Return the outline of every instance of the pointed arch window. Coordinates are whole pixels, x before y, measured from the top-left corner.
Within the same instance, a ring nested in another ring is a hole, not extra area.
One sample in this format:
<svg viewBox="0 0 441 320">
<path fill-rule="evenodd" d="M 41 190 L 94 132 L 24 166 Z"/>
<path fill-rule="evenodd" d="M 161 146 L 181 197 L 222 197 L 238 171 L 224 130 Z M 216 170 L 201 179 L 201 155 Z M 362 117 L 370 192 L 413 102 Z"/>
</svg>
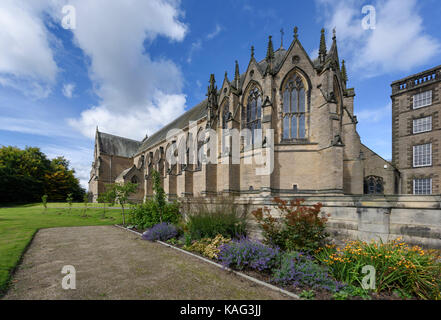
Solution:
<svg viewBox="0 0 441 320">
<path fill-rule="evenodd" d="M 283 95 L 283 108 L 282 112 L 283 126 L 283 139 L 287 140 L 296 139 L 306 139 L 306 93 L 302 79 L 297 75 L 293 75 L 286 83 L 283 88 L 282 97 Z"/>
<path fill-rule="evenodd" d="M 247 144 L 255 144 L 255 131 L 261 129 L 261 124 L 262 94 L 258 87 L 254 85 L 249 92 L 247 99 L 247 103 L 246 108 L 242 108 L 242 127 L 249 129 L 251 134 L 250 141 L 247 142 Z"/>
<path fill-rule="evenodd" d="M 364 193 L 367 194 L 383 194 L 384 192 L 384 184 L 383 179 L 382 177 L 374 176 L 369 176 L 365 178 L 364 183 Z"/>
</svg>

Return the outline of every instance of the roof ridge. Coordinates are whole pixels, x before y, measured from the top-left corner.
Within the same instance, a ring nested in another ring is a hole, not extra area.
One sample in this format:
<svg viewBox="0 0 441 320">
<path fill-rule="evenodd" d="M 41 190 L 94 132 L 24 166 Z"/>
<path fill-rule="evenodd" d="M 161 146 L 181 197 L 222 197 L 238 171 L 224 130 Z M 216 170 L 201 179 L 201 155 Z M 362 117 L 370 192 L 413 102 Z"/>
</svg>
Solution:
<svg viewBox="0 0 441 320">
<path fill-rule="evenodd" d="M 133 139 L 120 136 L 104 132 L 98 131 L 98 134 L 104 134 L 110 136 L 111 136 L 122 139 L 129 140 L 134 141 L 132 142 L 142 143 L 142 141 L 135 140 Z"/>
</svg>

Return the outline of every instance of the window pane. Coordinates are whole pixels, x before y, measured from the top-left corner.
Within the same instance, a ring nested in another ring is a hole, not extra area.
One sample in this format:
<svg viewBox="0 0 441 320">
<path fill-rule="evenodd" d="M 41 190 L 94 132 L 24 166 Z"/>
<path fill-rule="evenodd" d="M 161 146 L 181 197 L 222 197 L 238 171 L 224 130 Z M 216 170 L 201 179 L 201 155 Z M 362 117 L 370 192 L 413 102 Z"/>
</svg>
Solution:
<svg viewBox="0 0 441 320">
<path fill-rule="evenodd" d="M 293 138 L 297 138 L 297 118 L 296 116 L 292 116 L 291 123 L 291 129 L 292 129 L 291 133 L 291 137 Z"/>
<path fill-rule="evenodd" d="M 418 145 L 413 147 L 413 163 L 414 167 L 427 166 L 433 165 L 432 164 L 432 145 L 430 144 L 426 144 L 422 145 Z"/>
<path fill-rule="evenodd" d="M 305 92 L 303 88 L 302 87 L 299 91 L 299 112 L 305 112 Z"/>
<path fill-rule="evenodd" d="M 423 178 L 425 179 L 414 179 L 413 181 L 414 193 L 415 195 L 419 195 L 432 194 L 432 179 L 428 178 Z"/>
<path fill-rule="evenodd" d="M 285 116 L 283 119 L 283 138 L 288 139 L 290 138 L 289 134 L 290 130 L 289 129 L 289 116 Z"/>
<path fill-rule="evenodd" d="M 290 92 L 287 90 L 285 90 L 283 96 L 283 111 L 286 113 L 290 112 L 289 109 L 289 102 Z"/>
<path fill-rule="evenodd" d="M 261 117 L 261 111 L 262 101 L 261 97 L 258 97 L 257 102 L 257 119 L 260 119 Z"/>
<path fill-rule="evenodd" d="M 427 91 L 414 95 L 413 98 L 413 109 L 418 108 L 430 105 L 432 104 L 432 91 L 430 90 L 431 91 Z"/>
<path fill-rule="evenodd" d="M 305 115 L 303 114 L 301 114 L 299 118 L 299 138 L 305 138 L 306 134 L 305 125 Z"/>
<path fill-rule="evenodd" d="M 298 103 L 297 98 L 297 91 L 298 90 L 294 89 L 291 94 L 291 112 L 297 112 L 298 108 L 297 107 Z"/>
</svg>

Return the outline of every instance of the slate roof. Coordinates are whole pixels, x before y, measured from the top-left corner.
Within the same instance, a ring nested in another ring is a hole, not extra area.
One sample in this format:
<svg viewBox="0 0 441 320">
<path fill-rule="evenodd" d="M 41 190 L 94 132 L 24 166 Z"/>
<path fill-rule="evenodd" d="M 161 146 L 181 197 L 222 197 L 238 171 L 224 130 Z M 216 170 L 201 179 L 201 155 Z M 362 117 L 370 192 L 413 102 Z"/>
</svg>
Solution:
<svg viewBox="0 0 441 320">
<path fill-rule="evenodd" d="M 166 139 L 167 134 L 170 130 L 175 129 L 182 129 L 189 125 L 189 121 L 196 121 L 206 116 L 207 114 L 207 104 L 208 100 L 206 98 L 205 100 L 192 108 L 152 135 L 146 140 L 141 144 L 137 150 L 136 154 L 140 153 L 148 149 L 154 145 Z"/>
<path fill-rule="evenodd" d="M 126 169 L 121 172 L 115 180 L 116 181 L 120 180 L 124 180 L 126 175 L 135 167 L 133 166 L 131 167 Z"/>
<path fill-rule="evenodd" d="M 97 131 L 99 147 L 101 153 L 110 155 L 114 155 L 129 158 L 133 156 L 136 152 L 141 144 L 141 142 L 134 140 L 110 134 Z"/>
</svg>

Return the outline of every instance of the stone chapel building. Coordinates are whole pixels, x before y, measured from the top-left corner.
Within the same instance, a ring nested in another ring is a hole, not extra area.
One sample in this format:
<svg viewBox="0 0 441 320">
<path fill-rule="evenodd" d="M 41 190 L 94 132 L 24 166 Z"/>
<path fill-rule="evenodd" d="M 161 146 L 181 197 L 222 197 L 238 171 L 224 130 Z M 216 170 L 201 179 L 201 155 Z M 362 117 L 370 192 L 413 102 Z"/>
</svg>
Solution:
<svg viewBox="0 0 441 320">
<path fill-rule="evenodd" d="M 109 183 L 133 182 L 138 184 L 138 191 L 132 199 L 140 201 L 152 195 L 152 171 L 158 170 L 162 185 L 169 198 L 224 195 L 257 196 L 273 196 L 325 194 L 397 194 L 399 174 L 393 165 L 362 144 L 357 129 L 357 118 L 354 112 L 355 89 L 347 87 L 348 78 L 344 62 L 339 59 L 335 31 L 330 50 L 326 48 L 325 33 L 322 28 L 318 58 L 312 61 L 299 41 L 296 27 L 293 40 L 288 49 L 281 47 L 275 51 L 270 36 L 265 59 L 257 61 L 252 47 L 250 60 L 245 71 L 241 75 L 237 61 L 234 78 L 230 80 L 226 73 L 219 89 L 214 78 L 211 74 L 206 99 L 143 141 L 135 141 L 96 131 L 94 158 L 89 184 L 89 189 L 96 199 Z M 272 169 L 262 174 L 256 174 L 256 168 L 268 165 L 268 161 L 272 161 Z M 241 132 L 248 129 L 251 135 L 234 136 L 231 132 Z M 217 140 L 218 149 L 209 148 L 210 140 Z M 252 159 L 254 155 L 260 155 L 263 160 L 258 163 Z M 217 134 L 214 138 L 206 133 L 210 128 Z M 238 150 L 233 150 L 234 138 L 238 141 Z M 209 162 L 200 160 L 208 157 L 215 160 Z"/>
</svg>

